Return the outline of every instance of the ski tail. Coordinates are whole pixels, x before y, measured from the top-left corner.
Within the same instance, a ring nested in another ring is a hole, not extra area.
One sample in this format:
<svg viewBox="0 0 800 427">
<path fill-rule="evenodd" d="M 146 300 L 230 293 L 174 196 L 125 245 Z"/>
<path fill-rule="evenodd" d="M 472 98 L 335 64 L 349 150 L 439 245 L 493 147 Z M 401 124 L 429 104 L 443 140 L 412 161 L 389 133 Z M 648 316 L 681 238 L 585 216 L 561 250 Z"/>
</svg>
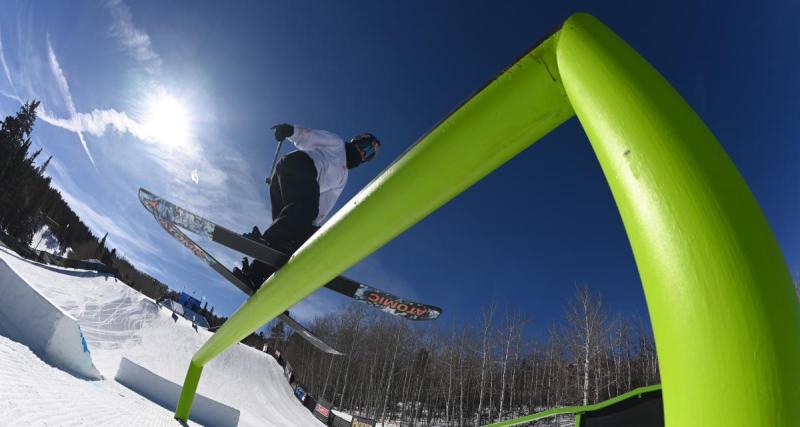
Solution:
<svg viewBox="0 0 800 427">
<path fill-rule="evenodd" d="M 317 348 L 326 353 L 338 356 L 342 356 L 345 355 L 329 345 L 314 335 L 307 329 L 295 320 L 289 316 L 288 312 L 287 312 L 278 316 L 284 322 L 293 330 L 300 335 Z"/>
<path fill-rule="evenodd" d="M 434 320 L 442 313 L 442 309 L 436 306 L 419 303 L 395 296 L 389 293 L 360 283 L 358 288 L 355 292 L 353 297 L 358 300 L 373 306 L 380 310 L 393 315 L 405 318 L 409 320 Z"/>
</svg>

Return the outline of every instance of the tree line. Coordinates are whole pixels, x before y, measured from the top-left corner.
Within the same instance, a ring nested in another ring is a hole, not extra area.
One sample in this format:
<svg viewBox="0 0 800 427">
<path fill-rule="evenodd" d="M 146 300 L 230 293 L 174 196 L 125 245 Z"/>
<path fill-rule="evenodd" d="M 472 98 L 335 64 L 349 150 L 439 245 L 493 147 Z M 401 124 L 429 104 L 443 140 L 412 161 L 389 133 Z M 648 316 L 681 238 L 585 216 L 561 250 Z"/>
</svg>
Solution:
<svg viewBox="0 0 800 427">
<path fill-rule="evenodd" d="M 630 319 L 608 312 L 600 295 L 583 286 L 565 303 L 563 320 L 548 326 L 546 338 L 534 339 L 525 331 L 534 324 L 528 314 L 516 312 L 499 313 L 495 304 L 483 307 L 480 324 L 461 323 L 447 325 L 410 323 L 355 304 L 346 310 L 318 318 L 311 329 L 347 355 L 340 358 L 317 351 L 304 341 L 292 335 L 287 339 L 280 324 L 276 324 L 271 338 L 291 365 L 298 380 L 312 395 L 330 402 L 338 409 L 386 422 L 402 425 L 440 425 L 457 426 L 478 425 L 514 418 L 553 407 L 592 404 L 659 381 L 659 369 L 651 329 L 640 319 Z"/>
</svg>

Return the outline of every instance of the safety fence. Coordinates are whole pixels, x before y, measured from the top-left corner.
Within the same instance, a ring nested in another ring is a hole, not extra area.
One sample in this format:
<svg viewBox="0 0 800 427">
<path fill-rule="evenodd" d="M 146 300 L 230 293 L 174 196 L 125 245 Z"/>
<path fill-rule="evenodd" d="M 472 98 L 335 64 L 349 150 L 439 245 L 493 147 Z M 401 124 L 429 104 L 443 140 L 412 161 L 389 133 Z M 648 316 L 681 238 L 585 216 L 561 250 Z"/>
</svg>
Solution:
<svg viewBox="0 0 800 427">
<path fill-rule="evenodd" d="M 277 363 L 283 368 L 284 376 L 292 388 L 295 396 L 319 421 L 328 426 L 337 427 L 374 427 L 376 424 L 375 420 L 357 416 L 352 416 L 351 421 L 335 413 L 333 409 L 333 405 L 325 399 L 318 399 L 307 391 L 306 387 L 298 381 L 291 364 L 286 360 L 278 349 L 267 346 L 265 346 L 264 351 L 276 359 Z"/>
</svg>

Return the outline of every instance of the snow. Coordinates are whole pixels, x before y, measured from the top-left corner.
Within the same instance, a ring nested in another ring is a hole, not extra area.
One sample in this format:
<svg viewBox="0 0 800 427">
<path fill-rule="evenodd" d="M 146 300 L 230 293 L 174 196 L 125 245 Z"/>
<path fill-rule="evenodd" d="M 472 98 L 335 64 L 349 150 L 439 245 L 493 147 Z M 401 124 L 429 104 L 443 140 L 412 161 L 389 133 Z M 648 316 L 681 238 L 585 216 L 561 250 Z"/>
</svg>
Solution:
<svg viewBox="0 0 800 427">
<path fill-rule="evenodd" d="M 101 375 L 94 365 L 79 326 L 75 318 L 61 309 L 55 304 L 23 280 L 5 260 L 0 259 L 0 293 L 3 297 L 3 307 L 0 311 L 0 334 L 17 341 L 26 343 L 35 354 L 50 361 L 54 366 L 59 367 L 77 376 L 88 379 L 100 379 Z"/>
<path fill-rule="evenodd" d="M 35 233 L 31 241 L 31 248 L 44 251 L 54 255 L 59 255 L 59 244 L 58 240 L 48 226 L 44 225 Z"/>
<path fill-rule="evenodd" d="M 81 426 L 154 425 L 174 425 L 171 413 L 139 397 L 135 393 L 112 381 L 90 381 L 80 380 L 66 372 L 45 363 L 25 346 L 0 335 L 0 418 L 5 426 L 49 426 L 72 425 Z"/>
<path fill-rule="evenodd" d="M 351 422 L 353 417 L 351 414 L 349 414 L 335 410 L 331 410 L 332 413 L 341 418 L 349 422 Z"/>
<path fill-rule="evenodd" d="M 176 426 L 172 412 L 143 397 L 114 380 L 123 358 L 169 382 L 182 384 L 191 357 L 212 334 L 205 329 L 193 327 L 192 323 L 157 305 L 153 301 L 111 277 L 94 272 L 41 265 L 21 258 L 8 249 L 0 248 L 0 393 L 0 420 L 7 425 L 111 425 L 118 426 L 163 425 Z M 243 345 L 236 345 L 205 366 L 197 393 L 240 411 L 239 426 L 307 426 L 322 425 L 294 396 L 283 375 L 283 370 L 271 356 Z M 79 360 L 84 356 L 102 376 L 101 380 L 86 380 L 87 376 L 66 368 L 60 359 Z M 72 350 L 42 351 L 39 343 L 53 341 L 54 334 L 61 346 L 72 346 Z M 80 327 L 69 333 L 51 332 L 60 322 L 70 327 L 70 321 Z M 19 291 L 12 297 L 4 291 L 12 286 Z M 82 332 L 89 353 L 84 352 L 80 338 Z M 38 307 L 38 311 L 19 310 L 18 307 Z M 76 343 L 81 346 L 81 353 L 74 352 Z M 21 319 L 28 312 L 28 320 Z"/>
<path fill-rule="evenodd" d="M 352 422 L 353 418 L 353 415 L 343 412 L 336 410 L 331 410 L 332 415 L 336 415 L 338 417 L 343 419 L 348 422 Z M 388 427 L 395 424 L 383 424 L 379 422 L 378 422 L 374 425 L 377 427 Z"/>
<path fill-rule="evenodd" d="M 177 406 L 182 389 L 181 385 L 172 382 L 134 363 L 123 357 L 120 364 L 115 380 L 141 395 L 165 408 L 173 411 Z M 194 398 L 191 413 L 191 419 L 202 424 L 223 427 L 237 427 L 240 415 L 239 411 L 208 398 L 200 394 L 196 394 Z"/>
</svg>

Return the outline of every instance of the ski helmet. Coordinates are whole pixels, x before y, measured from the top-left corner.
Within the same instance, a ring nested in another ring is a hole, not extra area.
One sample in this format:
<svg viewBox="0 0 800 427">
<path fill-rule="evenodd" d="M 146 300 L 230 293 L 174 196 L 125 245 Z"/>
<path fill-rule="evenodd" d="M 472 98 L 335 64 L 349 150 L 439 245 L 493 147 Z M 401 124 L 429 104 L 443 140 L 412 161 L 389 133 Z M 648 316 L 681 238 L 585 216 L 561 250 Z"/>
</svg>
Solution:
<svg viewBox="0 0 800 427">
<path fill-rule="evenodd" d="M 351 139 L 350 143 L 359 154 L 361 162 L 365 162 L 373 158 L 378 153 L 380 145 L 380 141 L 373 135 L 369 133 L 365 133 L 354 137 Z"/>
</svg>

